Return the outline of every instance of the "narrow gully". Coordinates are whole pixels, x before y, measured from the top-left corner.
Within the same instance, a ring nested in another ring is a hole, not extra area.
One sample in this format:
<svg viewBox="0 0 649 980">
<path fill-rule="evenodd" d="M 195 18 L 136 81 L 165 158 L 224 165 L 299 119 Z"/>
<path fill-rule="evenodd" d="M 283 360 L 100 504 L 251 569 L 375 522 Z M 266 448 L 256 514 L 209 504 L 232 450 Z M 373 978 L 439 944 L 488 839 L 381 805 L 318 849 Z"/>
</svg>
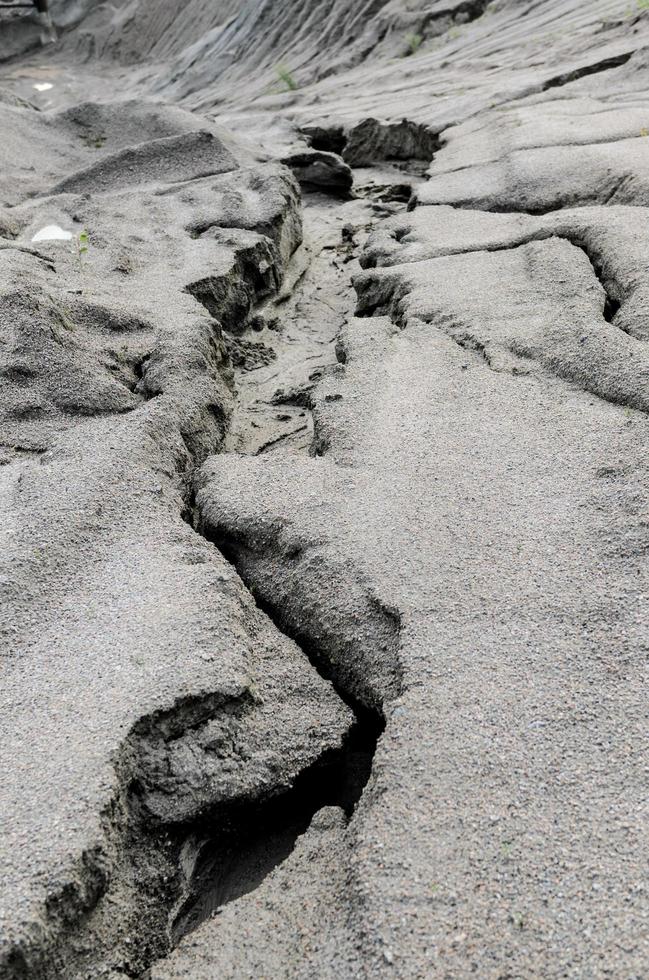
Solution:
<svg viewBox="0 0 649 980">
<path fill-rule="evenodd" d="M 259 454 L 273 451 L 316 452 L 311 409 L 313 389 L 324 372 L 340 369 L 335 347 L 342 327 L 356 312 L 357 297 L 351 280 L 360 269 L 357 254 L 378 218 L 405 208 L 406 194 L 387 199 L 382 193 L 384 170 L 367 167 L 361 173 L 370 175 L 369 188 L 344 201 L 312 189 L 303 192 L 304 243 L 293 258 L 279 293 L 254 307 L 246 328 L 231 349 L 237 397 L 223 451 L 240 454 Z M 352 694 L 323 643 L 310 643 L 308 635 L 294 636 L 279 610 L 256 598 L 257 604 L 279 631 L 296 642 L 313 668 L 333 686 L 335 692 L 352 710 L 355 719 L 339 749 L 329 751 L 297 776 L 290 790 L 258 800 L 224 807 L 180 829 L 175 835 L 179 866 L 184 883 L 168 918 L 169 952 L 208 919 L 218 916 L 222 908 L 256 889 L 290 854 L 318 811 L 327 806 L 339 807 L 350 821 L 371 775 L 374 755 L 385 724 L 379 693 L 370 708 Z M 236 548 L 201 531 L 189 499 L 185 520 L 212 543 L 243 579 L 244 585 L 254 594 L 243 569 L 238 567 Z"/>
<path fill-rule="evenodd" d="M 296 452 L 312 451 L 313 429 L 310 408 L 311 393 L 321 374 L 337 366 L 335 344 L 345 320 L 354 314 L 356 299 L 351 277 L 359 268 L 357 251 L 383 207 L 361 197 L 342 202 L 315 191 L 304 195 L 305 245 L 286 275 L 291 289 L 257 307 L 250 323 L 258 338 L 251 347 L 250 330 L 246 331 L 243 348 L 253 355 L 235 364 L 237 400 L 224 450 L 247 454 L 266 453 L 280 447 Z M 292 787 L 280 795 L 235 806 L 205 818 L 186 828 L 178 859 L 186 880 L 183 892 L 170 915 L 170 949 L 229 903 L 257 889 L 267 876 L 288 857 L 318 811 L 327 806 L 339 807 L 350 820 L 370 777 L 377 744 L 386 724 L 381 712 L 363 705 L 345 688 L 325 650 L 311 649 L 303 637 L 292 637 L 274 610 L 260 602 L 256 603 L 280 631 L 298 643 L 310 665 L 332 684 L 337 695 L 352 709 L 355 719 L 340 748 L 328 752 L 297 776 Z M 211 542 L 239 573 L 235 556 L 222 541 Z"/>
<path fill-rule="evenodd" d="M 440 140 L 424 126 L 404 120 L 392 127 L 368 119 L 346 136 L 316 126 L 301 129 L 312 145 L 347 146 L 351 154 L 349 160 L 354 172 L 354 194 L 346 201 L 313 188 L 303 189 L 304 241 L 293 257 L 280 292 L 256 307 L 244 336 L 230 339 L 230 353 L 234 369 L 237 398 L 224 448 L 226 452 L 255 455 L 279 449 L 300 452 L 313 451 L 313 424 L 310 410 L 312 390 L 324 373 L 337 369 L 336 343 L 343 324 L 356 313 L 357 298 L 351 281 L 361 268 L 357 257 L 370 231 L 378 219 L 404 211 L 415 185 L 427 179 L 426 171 Z"/>
<path fill-rule="evenodd" d="M 322 375 L 336 366 L 335 344 L 341 327 L 354 310 L 355 300 L 351 279 L 360 268 L 355 254 L 374 217 L 373 208 L 365 200 L 353 199 L 342 202 L 319 192 L 304 193 L 304 241 L 294 256 L 287 272 L 285 287 L 277 295 L 256 308 L 248 329 L 230 350 L 234 368 L 237 398 L 224 451 L 256 455 L 279 448 L 307 452 L 314 438 L 310 410 L 311 392 Z"/>
<path fill-rule="evenodd" d="M 351 709 L 355 718 L 339 749 L 327 751 L 314 763 L 298 775 L 290 789 L 278 796 L 231 806 L 194 823 L 180 834 L 179 863 L 186 879 L 181 897 L 170 914 L 169 936 L 171 949 L 208 919 L 217 915 L 224 906 L 253 891 L 291 854 L 299 836 L 306 832 L 315 814 L 325 806 L 339 807 L 350 820 L 369 780 L 378 741 L 385 727 L 383 714 L 360 703 L 341 682 L 325 650 L 312 648 L 301 638 L 292 637 L 268 605 L 258 601 L 258 606 L 273 622 L 276 628 L 299 645 L 309 663 L 323 678 L 331 682 L 335 692 Z M 210 541 L 238 572 L 236 561 L 225 544 Z"/>
</svg>

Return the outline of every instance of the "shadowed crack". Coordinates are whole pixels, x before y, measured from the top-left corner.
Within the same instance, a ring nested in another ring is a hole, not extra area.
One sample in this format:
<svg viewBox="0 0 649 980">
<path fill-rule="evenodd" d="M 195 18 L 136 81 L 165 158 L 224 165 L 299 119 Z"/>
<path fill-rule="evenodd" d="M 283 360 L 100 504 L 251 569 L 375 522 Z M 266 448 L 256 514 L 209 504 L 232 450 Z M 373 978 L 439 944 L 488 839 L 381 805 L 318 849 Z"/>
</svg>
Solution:
<svg viewBox="0 0 649 980">
<path fill-rule="evenodd" d="M 398 122 L 386 123 L 370 116 L 347 130 L 340 126 L 315 125 L 302 127 L 300 131 L 308 140 L 314 150 L 339 154 L 350 167 L 357 167 L 371 165 L 390 160 L 406 161 L 419 160 L 429 163 L 441 145 L 438 134 L 425 125 L 405 118 Z"/>
<path fill-rule="evenodd" d="M 191 867 L 183 898 L 174 912 L 170 928 L 174 944 L 227 904 L 258 888 L 267 876 L 291 854 L 298 837 L 306 831 L 316 813 L 325 806 L 341 807 L 348 820 L 352 815 L 370 777 L 376 745 L 384 727 L 383 717 L 348 698 L 338 689 L 339 694 L 352 706 L 356 719 L 341 748 L 324 754 L 318 762 L 301 773 L 290 790 L 276 799 L 233 808 L 225 820 L 206 820 L 196 824 L 184 844 L 185 856 Z"/>
<path fill-rule="evenodd" d="M 601 285 L 605 295 L 603 314 L 604 319 L 610 323 L 615 323 L 615 317 L 624 299 L 623 293 L 618 282 L 609 276 L 605 275 L 604 269 L 605 265 L 604 257 L 597 251 L 591 248 L 587 242 L 586 237 L 575 232 L 569 234 L 564 231 L 556 237 L 562 237 L 581 250 L 587 258 L 593 270 L 594 275 Z"/>
<path fill-rule="evenodd" d="M 635 50 L 601 60 L 592 64 L 583 66 L 554 77 L 544 82 L 540 88 L 540 91 L 545 91 L 552 88 L 562 86 L 586 76 L 609 70 L 623 65 L 627 63 L 635 52 Z"/>
<path fill-rule="evenodd" d="M 300 545 L 252 519 L 239 521 L 219 512 L 218 493 L 210 488 L 210 462 L 201 471 L 196 503 L 196 525 L 201 534 L 214 543 L 235 568 L 259 605 L 281 631 L 297 642 L 321 676 L 331 681 L 341 697 L 351 705 L 358 702 L 370 711 L 382 714 L 386 703 L 398 696 L 401 685 L 399 654 L 400 615 L 396 610 L 382 605 L 351 569 L 328 564 L 314 548 Z"/>
<path fill-rule="evenodd" d="M 274 243 L 265 237 L 256 236 L 256 241 L 248 246 L 237 249 L 235 260 L 230 270 L 225 275 L 212 275 L 188 284 L 185 290 L 196 298 L 214 318 L 218 320 L 224 329 L 234 333 L 241 333 L 246 327 L 248 318 L 254 306 L 259 300 L 272 294 L 280 287 L 279 260 Z"/>
<path fill-rule="evenodd" d="M 245 577 L 261 608 L 280 630 L 300 644 L 311 665 L 332 684 L 337 695 L 352 709 L 355 719 L 340 748 L 329 750 L 297 776 L 291 788 L 278 796 L 231 802 L 183 825 L 174 837 L 175 868 L 184 869 L 185 879 L 175 893 L 177 897 L 170 911 L 170 948 L 225 905 L 254 890 L 293 851 L 297 838 L 307 830 L 315 814 L 325 806 L 340 807 L 350 819 L 371 775 L 376 744 L 384 728 L 382 690 L 363 691 L 363 702 L 356 697 L 358 688 L 340 662 L 340 653 L 334 640 L 321 630 L 321 622 L 311 620 L 296 630 L 294 613 L 283 600 L 269 597 L 254 561 L 245 561 L 240 543 L 212 533 L 199 522 L 200 530 Z M 374 601 L 367 604 L 368 616 L 377 620 L 373 628 L 378 639 L 388 633 L 396 649 L 399 626 L 398 615 Z M 177 729 L 173 716 L 165 715 L 156 726 L 167 740 Z M 299 551 L 288 558 L 299 563 L 303 554 Z M 182 727 L 182 738 L 192 726 Z M 278 553 L 277 564 L 287 557 Z M 151 727 L 148 723 L 143 726 L 148 734 Z"/>
</svg>

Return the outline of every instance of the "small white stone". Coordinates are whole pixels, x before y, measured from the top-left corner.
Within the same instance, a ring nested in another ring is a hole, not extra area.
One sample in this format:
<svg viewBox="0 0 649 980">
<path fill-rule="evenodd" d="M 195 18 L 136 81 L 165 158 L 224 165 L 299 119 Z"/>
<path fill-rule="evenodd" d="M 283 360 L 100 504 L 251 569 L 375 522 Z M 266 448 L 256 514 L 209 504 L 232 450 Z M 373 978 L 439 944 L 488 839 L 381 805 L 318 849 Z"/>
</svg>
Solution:
<svg viewBox="0 0 649 980">
<path fill-rule="evenodd" d="M 57 225 L 51 224 L 53 225 L 48 225 L 39 230 L 33 237 L 31 241 L 34 242 L 61 240 L 71 240 L 73 237 L 73 233 L 67 230 L 61 228 Z"/>
</svg>

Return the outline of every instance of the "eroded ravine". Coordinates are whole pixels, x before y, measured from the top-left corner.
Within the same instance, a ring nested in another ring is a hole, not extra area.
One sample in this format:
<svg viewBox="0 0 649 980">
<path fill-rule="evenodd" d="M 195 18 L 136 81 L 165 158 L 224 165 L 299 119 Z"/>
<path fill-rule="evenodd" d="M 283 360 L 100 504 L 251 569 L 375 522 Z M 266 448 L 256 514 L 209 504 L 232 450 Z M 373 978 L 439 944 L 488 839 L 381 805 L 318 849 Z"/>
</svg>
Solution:
<svg viewBox="0 0 649 980">
<path fill-rule="evenodd" d="M 257 455 L 279 448 L 299 453 L 319 451 L 311 410 L 313 389 L 325 372 L 340 369 L 336 349 L 342 327 L 354 313 L 356 301 L 352 278 L 360 269 L 358 254 L 378 216 L 404 207 L 374 203 L 370 196 L 340 200 L 310 188 L 303 195 L 304 243 L 294 255 L 278 295 L 256 306 L 242 335 L 231 340 L 237 399 L 224 449 L 238 454 Z M 250 576 L 240 543 L 218 537 L 196 512 L 195 529 L 209 539 L 233 567 L 277 628 L 295 641 L 321 676 L 332 683 L 337 694 L 353 712 L 355 720 L 339 750 L 328 752 L 298 776 L 289 792 L 203 819 L 187 830 L 178 857 L 186 878 L 181 894 L 170 914 L 170 939 L 172 947 L 207 920 L 219 915 L 222 908 L 254 890 L 292 853 L 298 837 L 306 832 L 316 814 L 328 806 L 338 808 L 350 820 L 370 778 L 378 740 L 384 728 L 385 689 L 360 694 L 316 627 L 294 628 L 293 614 L 256 587 L 255 576 Z M 386 625 L 396 649 L 399 623 L 376 606 L 376 635 L 385 637 Z"/>
<path fill-rule="evenodd" d="M 378 740 L 384 727 L 383 706 L 387 688 L 360 694 L 340 667 L 339 652 L 329 648 L 319 633 L 293 629 L 291 613 L 258 594 L 239 556 L 238 545 L 215 537 L 197 519 L 195 529 L 208 538 L 239 574 L 277 630 L 299 645 L 305 657 L 353 713 L 354 720 L 339 749 L 327 750 L 311 765 L 300 772 L 289 790 L 277 792 L 271 788 L 261 798 L 221 805 L 186 824 L 167 828 L 168 843 L 174 855 L 175 885 L 163 900 L 168 910 L 165 946 L 169 952 L 188 934 L 219 914 L 222 908 L 253 891 L 291 854 L 299 837 L 306 832 L 317 812 L 333 806 L 350 820 L 370 778 Z M 325 372 L 339 369 L 335 348 L 342 327 L 355 310 L 355 295 L 351 277 L 360 270 L 357 255 L 377 216 L 395 210 L 370 199 L 353 197 L 343 201 L 309 190 L 304 196 L 305 241 L 293 258 L 279 293 L 253 306 L 242 331 L 227 338 L 234 369 L 237 397 L 224 450 L 256 455 L 280 446 L 296 452 L 312 452 L 317 445 L 310 408 L 312 391 Z M 396 651 L 399 623 L 379 607 L 368 606 L 370 618 L 375 615 L 378 623 L 367 628 L 384 642 L 386 630 Z M 147 976 L 151 964 L 164 965 L 157 954 L 132 975 Z"/>
</svg>

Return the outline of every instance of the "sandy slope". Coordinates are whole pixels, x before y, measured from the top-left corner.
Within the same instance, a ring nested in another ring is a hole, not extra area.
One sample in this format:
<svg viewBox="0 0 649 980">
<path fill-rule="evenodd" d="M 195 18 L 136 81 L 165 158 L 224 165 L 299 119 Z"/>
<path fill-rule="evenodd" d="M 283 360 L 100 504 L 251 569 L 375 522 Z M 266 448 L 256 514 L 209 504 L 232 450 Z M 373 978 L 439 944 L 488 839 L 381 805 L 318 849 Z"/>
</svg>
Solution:
<svg viewBox="0 0 649 980">
<path fill-rule="evenodd" d="M 640 977 L 647 973 L 646 789 L 647 471 L 649 228 L 647 52 L 649 13 L 616 0 L 462 3 L 378 0 L 86 4 L 57 0 L 60 43 L 42 51 L 30 16 L 0 19 L 0 333 L 0 632 L 3 638 L 0 977 L 5 978 Z"/>
</svg>

